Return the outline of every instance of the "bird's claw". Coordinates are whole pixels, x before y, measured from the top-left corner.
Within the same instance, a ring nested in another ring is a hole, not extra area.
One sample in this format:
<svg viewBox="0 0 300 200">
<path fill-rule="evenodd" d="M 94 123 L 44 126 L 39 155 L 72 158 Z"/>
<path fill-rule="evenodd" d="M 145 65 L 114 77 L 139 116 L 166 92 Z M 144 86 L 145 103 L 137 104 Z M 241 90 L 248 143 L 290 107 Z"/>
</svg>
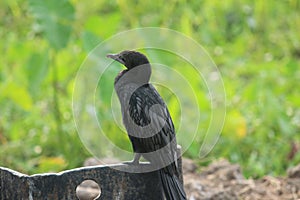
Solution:
<svg viewBox="0 0 300 200">
<path fill-rule="evenodd" d="M 139 165 L 139 162 L 134 160 L 130 161 L 123 162 L 123 164 L 132 165 Z"/>
</svg>

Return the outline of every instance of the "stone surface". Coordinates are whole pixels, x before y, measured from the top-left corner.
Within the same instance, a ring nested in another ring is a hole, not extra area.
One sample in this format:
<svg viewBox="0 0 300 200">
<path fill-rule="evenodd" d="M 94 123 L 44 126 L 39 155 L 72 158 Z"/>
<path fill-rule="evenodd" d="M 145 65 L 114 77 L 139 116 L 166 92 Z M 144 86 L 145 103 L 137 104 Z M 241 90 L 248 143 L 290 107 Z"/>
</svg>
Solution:
<svg viewBox="0 0 300 200">
<path fill-rule="evenodd" d="M 290 178 L 300 178 L 300 164 L 296 166 L 291 168 L 287 171 L 289 179 Z"/>
<path fill-rule="evenodd" d="M 123 172 L 126 171 L 132 171 L 143 170 L 149 168 L 150 164 L 142 164 L 138 166 L 132 166 L 121 164 L 117 164 L 117 165 L 85 167 L 66 171 L 60 173 L 40 174 L 28 176 L 6 168 L 0 168 L 0 199 L 73 199 L 71 200 L 78 199 L 76 195 L 76 187 L 86 180 L 93 180 L 98 183 L 102 193 L 98 199 L 102 200 L 121 199 L 125 200 L 140 199 L 154 199 L 152 200 L 162 199 L 160 189 L 160 183 L 157 171 L 141 173 L 135 173 Z"/>
</svg>

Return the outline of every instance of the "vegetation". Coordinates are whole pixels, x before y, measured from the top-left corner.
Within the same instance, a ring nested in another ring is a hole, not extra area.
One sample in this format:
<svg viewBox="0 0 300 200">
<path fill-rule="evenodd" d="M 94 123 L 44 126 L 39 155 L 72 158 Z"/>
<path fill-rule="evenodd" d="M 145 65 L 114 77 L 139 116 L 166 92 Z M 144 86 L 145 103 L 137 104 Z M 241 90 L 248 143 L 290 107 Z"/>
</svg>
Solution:
<svg viewBox="0 0 300 200">
<path fill-rule="evenodd" d="M 284 173 L 285 169 L 300 162 L 300 153 L 293 153 L 300 142 L 300 94 L 299 90 L 300 74 L 300 0 L 275 1 L 271 3 L 267 1 L 233 0 L 219 1 L 197 1 L 169 0 L 167 6 L 161 1 L 119 1 L 90 0 L 88 3 L 76 0 L 17 0 L 9 1 L 0 1 L 0 48 L 1 52 L 0 73 L 0 165 L 27 173 L 37 173 L 61 170 L 80 166 L 86 157 L 90 156 L 78 137 L 72 114 L 72 92 L 77 71 L 87 55 L 98 43 L 121 31 L 139 27 L 167 27 L 183 33 L 193 38 L 207 50 L 220 70 L 225 86 L 227 98 L 227 113 L 225 125 L 220 138 L 214 149 L 202 163 L 218 157 L 224 157 L 241 165 L 246 176 L 260 177 L 265 174 L 279 175 Z M 198 160 L 197 152 L 201 144 L 198 140 L 184 155 Z M 125 137 L 111 136 L 117 142 Z"/>
</svg>

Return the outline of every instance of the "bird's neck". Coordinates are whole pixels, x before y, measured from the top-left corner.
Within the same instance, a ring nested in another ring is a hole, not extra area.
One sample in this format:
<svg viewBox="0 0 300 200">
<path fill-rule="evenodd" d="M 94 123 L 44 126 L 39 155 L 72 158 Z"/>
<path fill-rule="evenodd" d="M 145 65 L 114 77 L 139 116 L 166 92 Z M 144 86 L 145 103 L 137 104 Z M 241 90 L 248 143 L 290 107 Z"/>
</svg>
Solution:
<svg viewBox="0 0 300 200">
<path fill-rule="evenodd" d="M 121 71 L 115 79 L 115 85 L 118 84 L 124 85 L 130 83 L 134 83 L 141 86 L 145 84 L 149 83 L 149 82 L 151 75 L 151 68 L 150 64 L 145 64 L 133 68 L 129 70 L 130 69 L 128 69 Z"/>
</svg>

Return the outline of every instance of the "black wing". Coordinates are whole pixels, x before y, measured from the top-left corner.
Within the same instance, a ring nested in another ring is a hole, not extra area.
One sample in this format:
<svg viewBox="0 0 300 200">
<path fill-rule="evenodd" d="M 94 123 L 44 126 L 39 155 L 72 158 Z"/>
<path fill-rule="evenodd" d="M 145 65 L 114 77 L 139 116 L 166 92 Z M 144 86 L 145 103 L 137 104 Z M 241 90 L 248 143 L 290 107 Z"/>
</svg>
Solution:
<svg viewBox="0 0 300 200">
<path fill-rule="evenodd" d="M 124 124 L 126 128 L 133 146 L 134 151 L 137 153 L 143 153 L 143 156 L 152 163 L 161 165 L 162 164 L 165 166 L 177 161 L 176 148 L 177 147 L 174 127 L 172 119 L 165 103 L 155 88 L 151 84 L 147 84 L 140 87 L 133 92 L 130 98 L 128 106 L 124 111 L 123 116 Z M 156 152 L 158 153 L 147 154 L 151 152 Z"/>
</svg>

